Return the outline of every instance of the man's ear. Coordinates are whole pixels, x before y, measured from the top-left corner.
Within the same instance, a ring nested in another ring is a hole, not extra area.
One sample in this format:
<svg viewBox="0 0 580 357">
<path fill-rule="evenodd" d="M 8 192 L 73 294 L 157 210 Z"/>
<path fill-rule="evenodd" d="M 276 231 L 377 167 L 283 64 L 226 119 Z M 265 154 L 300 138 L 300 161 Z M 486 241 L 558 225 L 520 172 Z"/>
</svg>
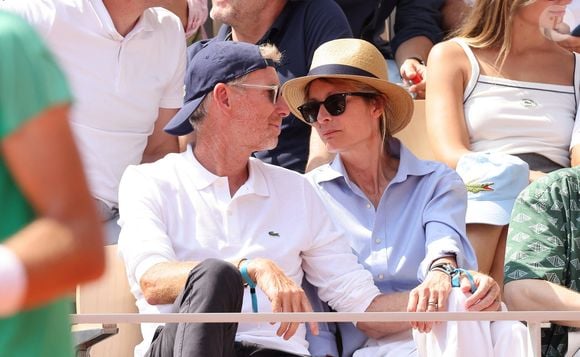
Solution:
<svg viewBox="0 0 580 357">
<path fill-rule="evenodd" d="M 222 83 L 218 83 L 214 88 L 212 92 L 212 97 L 213 101 L 217 104 L 220 110 L 231 110 L 231 102 L 230 93 L 231 93 L 229 88 L 226 84 Z"/>
</svg>

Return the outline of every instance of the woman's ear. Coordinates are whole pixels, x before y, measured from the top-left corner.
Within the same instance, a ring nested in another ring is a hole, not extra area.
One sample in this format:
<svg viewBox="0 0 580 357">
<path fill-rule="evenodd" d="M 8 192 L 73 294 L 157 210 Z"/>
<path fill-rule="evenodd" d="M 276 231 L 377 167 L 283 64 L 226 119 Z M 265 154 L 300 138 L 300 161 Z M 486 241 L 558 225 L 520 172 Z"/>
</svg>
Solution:
<svg viewBox="0 0 580 357">
<path fill-rule="evenodd" d="M 385 101 L 386 99 L 381 95 L 379 95 L 374 97 L 371 101 L 371 114 L 374 116 L 380 117 L 383 113 L 385 109 Z"/>
</svg>

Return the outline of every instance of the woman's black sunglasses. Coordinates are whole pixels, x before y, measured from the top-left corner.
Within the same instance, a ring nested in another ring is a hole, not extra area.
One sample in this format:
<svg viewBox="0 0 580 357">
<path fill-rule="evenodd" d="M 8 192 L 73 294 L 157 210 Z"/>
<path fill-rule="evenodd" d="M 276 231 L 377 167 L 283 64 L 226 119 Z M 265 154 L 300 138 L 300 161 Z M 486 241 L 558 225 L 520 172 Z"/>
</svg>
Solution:
<svg viewBox="0 0 580 357">
<path fill-rule="evenodd" d="M 307 102 L 297 108 L 301 113 L 305 121 L 310 124 L 314 124 L 317 120 L 320 106 L 323 105 L 328 113 L 333 116 L 338 116 L 344 113 L 346 109 L 346 96 L 357 96 L 370 98 L 375 97 L 378 93 L 364 92 L 347 92 L 345 93 L 339 93 L 330 95 L 323 102 L 313 101 Z"/>
</svg>

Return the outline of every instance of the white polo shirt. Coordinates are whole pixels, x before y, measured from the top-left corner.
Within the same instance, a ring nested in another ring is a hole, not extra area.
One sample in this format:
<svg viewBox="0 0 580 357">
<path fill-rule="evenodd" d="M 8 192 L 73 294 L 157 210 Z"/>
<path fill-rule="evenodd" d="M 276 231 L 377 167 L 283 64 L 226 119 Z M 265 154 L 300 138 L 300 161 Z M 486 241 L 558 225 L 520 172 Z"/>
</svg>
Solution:
<svg viewBox="0 0 580 357">
<path fill-rule="evenodd" d="M 175 15 L 161 8 L 151 8 L 145 11 L 132 31 L 124 37 L 117 32 L 102 0 L 7 0 L 0 3 L 0 8 L 20 14 L 42 34 L 67 75 L 72 87 L 75 98 L 72 114 L 71 123 L 83 161 L 93 195 L 112 206 L 116 206 L 118 185 L 123 172 L 128 165 L 140 163 L 148 137 L 153 131 L 159 108 L 180 108 L 183 102 L 183 81 L 186 62 L 186 51 L 184 35 L 181 23 Z"/>
<path fill-rule="evenodd" d="M 371 274 L 361 267 L 343 235 L 332 223 L 319 197 L 305 178 L 294 172 L 267 164 L 251 157 L 249 164 L 249 180 L 230 198 L 227 178 L 217 176 L 206 170 L 195 158 L 189 149 L 182 154 L 171 154 L 154 163 L 128 167 L 122 179 L 120 187 L 120 224 L 122 228 L 119 243 L 119 250 L 126 264 L 130 285 L 141 313 L 171 312 L 171 305 L 149 305 L 145 300 L 138 283 L 143 274 L 156 263 L 172 261 L 200 261 L 210 257 L 228 260 L 259 257 L 272 259 L 296 284 L 301 284 L 304 272 L 312 283 L 319 288 L 320 297 L 338 311 L 363 312 L 379 292 L 373 283 Z M 308 354 L 304 325 L 288 342 L 275 335 L 278 325 L 244 323 L 239 325 L 236 339 L 260 344 L 270 348 L 298 354 Z M 144 342 L 136 348 L 136 356 L 144 354 L 152 339 L 156 324 L 142 325 Z M 257 289 L 259 312 L 271 312 L 270 302 L 263 292 Z M 242 312 L 252 312 L 249 289 L 245 290 Z"/>
</svg>

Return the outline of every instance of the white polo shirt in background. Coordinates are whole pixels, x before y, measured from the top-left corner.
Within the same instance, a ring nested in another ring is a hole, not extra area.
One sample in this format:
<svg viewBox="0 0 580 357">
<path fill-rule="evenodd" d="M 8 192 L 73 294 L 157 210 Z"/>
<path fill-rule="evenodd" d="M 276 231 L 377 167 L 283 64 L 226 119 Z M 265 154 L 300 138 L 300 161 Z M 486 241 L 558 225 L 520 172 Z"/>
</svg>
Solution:
<svg viewBox="0 0 580 357">
<path fill-rule="evenodd" d="M 180 108 L 183 103 L 183 81 L 186 62 L 185 39 L 181 23 L 175 15 L 161 8 L 151 8 L 145 11 L 132 31 L 124 37 L 117 32 L 102 0 L 9 0 L 0 2 L 0 9 L 18 13 L 34 26 L 45 39 L 69 79 L 75 98 L 71 116 L 71 124 L 85 168 L 92 194 L 111 207 L 117 206 L 118 183 L 127 165 L 140 163 L 149 136 L 153 131 L 159 108 Z"/>
<path fill-rule="evenodd" d="M 248 180 L 231 198 L 227 178 L 217 176 L 208 171 L 197 161 L 190 148 L 185 153 L 171 154 L 154 163 L 128 167 L 122 179 L 119 193 L 121 234 L 119 240 L 119 250 L 125 262 L 132 292 L 137 297 L 137 305 L 141 313 L 171 313 L 171 305 L 149 305 L 144 298 L 139 285 L 140 279 L 147 270 L 157 263 L 175 261 L 201 261 L 207 258 L 215 258 L 233 261 L 243 258 L 250 259 L 260 257 L 272 259 L 295 282 L 300 285 L 305 271 L 310 282 L 319 288 L 320 297 L 338 311 L 363 312 L 379 292 L 373 283 L 372 275 L 361 267 L 342 233 L 337 230 L 328 216 L 323 204 L 313 188 L 304 177 L 294 172 L 264 163 L 256 159 L 250 159 Z M 288 342 L 275 335 L 278 325 L 241 323 L 238 328 L 236 339 L 260 344 L 270 348 L 298 354 L 308 354 L 304 324 Z M 142 330 L 144 341 L 136 349 L 136 356 L 142 356 L 150 344 L 157 325 L 144 323 Z M 271 312 L 271 305 L 265 294 L 257 287 L 259 312 Z M 249 289 L 245 290 L 242 312 L 252 312 Z"/>
</svg>

